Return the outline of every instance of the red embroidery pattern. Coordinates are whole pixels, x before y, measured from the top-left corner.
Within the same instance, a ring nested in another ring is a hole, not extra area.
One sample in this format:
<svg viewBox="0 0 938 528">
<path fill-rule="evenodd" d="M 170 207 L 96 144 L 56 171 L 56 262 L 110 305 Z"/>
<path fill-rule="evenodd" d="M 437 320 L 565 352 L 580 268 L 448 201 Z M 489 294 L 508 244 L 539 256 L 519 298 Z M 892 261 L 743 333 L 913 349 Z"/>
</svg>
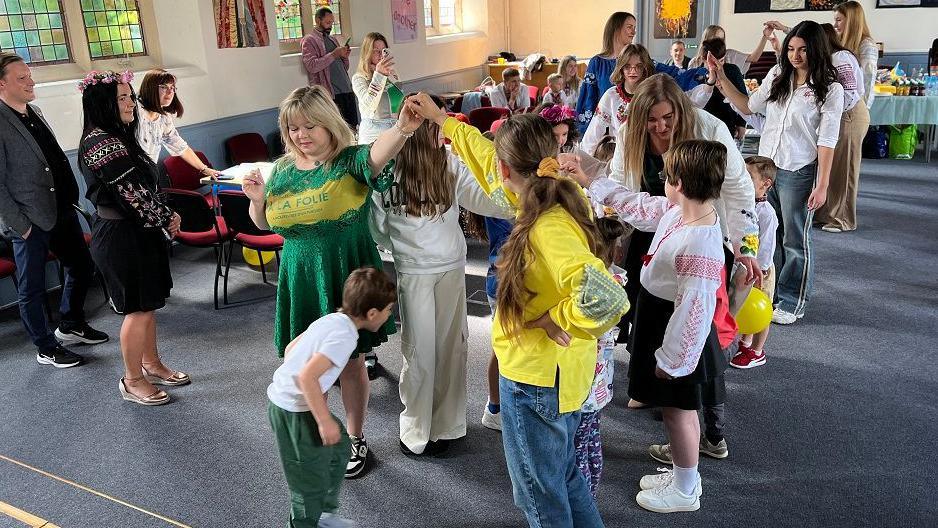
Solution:
<svg viewBox="0 0 938 528">
<path fill-rule="evenodd" d="M 681 336 L 681 351 L 678 360 L 670 366 L 675 369 L 690 362 L 691 358 L 694 362 L 701 352 L 699 343 L 700 339 L 701 326 L 703 323 L 703 306 L 699 297 L 695 297 L 691 302 L 690 308 Z"/>
<path fill-rule="evenodd" d="M 679 255 L 675 257 L 675 271 L 678 276 L 690 276 L 719 282 L 724 264 L 721 260 L 697 255 Z"/>
<path fill-rule="evenodd" d="M 616 198 L 627 193 L 618 188 L 609 195 L 604 202 L 606 205 L 610 205 L 619 212 L 625 215 L 644 221 L 660 218 L 666 212 L 654 207 L 650 208 L 646 208 L 642 206 L 641 202 L 629 202 L 624 198 Z"/>
<path fill-rule="evenodd" d="M 857 90 L 858 86 L 857 80 L 854 75 L 854 71 L 849 64 L 842 64 L 835 67 L 837 74 L 838 81 L 845 90 Z"/>
</svg>

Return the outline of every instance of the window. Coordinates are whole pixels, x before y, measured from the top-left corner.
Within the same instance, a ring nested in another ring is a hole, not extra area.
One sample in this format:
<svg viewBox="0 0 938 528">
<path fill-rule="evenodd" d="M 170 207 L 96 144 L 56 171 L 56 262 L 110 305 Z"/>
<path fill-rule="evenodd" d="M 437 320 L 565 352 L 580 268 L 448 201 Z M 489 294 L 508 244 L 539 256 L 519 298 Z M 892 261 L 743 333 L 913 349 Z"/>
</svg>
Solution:
<svg viewBox="0 0 938 528">
<path fill-rule="evenodd" d="M 143 68 L 155 65 L 159 62 L 159 57 L 153 57 L 149 50 L 158 48 L 154 15 L 145 1 L 142 6 L 137 0 L 0 0 L 0 49 L 18 54 L 32 67 L 41 67 L 34 70 L 33 77 L 40 82 L 78 77 L 92 69 L 116 69 Z M 136 64 L 130 62 L 130 57 L 146 57 Z"/>
<path fill-rule="evenodd" d="M 347 1 L 335 0 L 276 0 L 275 5 L 275 11 L 278 37 L 282 53 L 297 53 L 300 49 L 300 43 L 303 36 L 313 31 L 315 26 L 314 14 L 320 7 L 328 7 L 333 11 L 334 19 L 331 35 L 338 37 L 349 37 L 350 33 L 347 27 L 343 27 L 343 21 L 348 19 L 344 10 L 348 8 Z"/>
<path fill-rule="evenodd" d="M 433 36 L 437 35 L 462 32 L 462 4 L 461 0 L 424 0 L 424 23 L 426 30 L 427 36 Z"/>
</svg>

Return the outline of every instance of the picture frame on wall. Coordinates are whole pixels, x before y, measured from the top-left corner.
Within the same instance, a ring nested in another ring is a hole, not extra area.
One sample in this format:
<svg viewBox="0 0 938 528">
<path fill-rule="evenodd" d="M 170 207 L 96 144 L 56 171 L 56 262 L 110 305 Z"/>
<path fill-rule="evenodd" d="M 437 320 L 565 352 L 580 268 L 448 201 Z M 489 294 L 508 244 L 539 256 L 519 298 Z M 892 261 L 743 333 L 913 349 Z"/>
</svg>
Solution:
<svg viewBox="0 0 938 528">
<path fill-rule="evenodd" d="M 938 0 L 877 0 L 876 8 L 902 8 L 931 7 L 933 8 L 938 7 Z"/>
<path fill-rule="evenodd" d="M 734 9 L 735 13 L 760 13 L 783 12 L 806 11 L 828 11 L 847 0 L 735 0 Z M 916 0 L 919 1 L 938 1 L 938 0 Z"/>
<path fill-rule="evenodd" d="M 654 39 L 693 39 L 697 37 L 697 22 L 698 0 L 655 0 L 655 14 Z"/>
</svg>

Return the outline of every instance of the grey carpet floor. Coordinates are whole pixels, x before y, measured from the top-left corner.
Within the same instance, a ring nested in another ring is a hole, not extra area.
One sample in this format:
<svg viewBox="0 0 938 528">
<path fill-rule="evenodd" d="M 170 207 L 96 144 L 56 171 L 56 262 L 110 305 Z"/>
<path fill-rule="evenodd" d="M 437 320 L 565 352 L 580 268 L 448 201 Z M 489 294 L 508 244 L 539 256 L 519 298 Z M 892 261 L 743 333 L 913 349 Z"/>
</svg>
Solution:
<svg viewBox="0 0 938 528">
<path fill-rule="evenodd" d="M 634 502 L 638 479 L 658 466 L 646 454 L 647 445 L 664 439 L 663 427 L 650 412 L 626 410 L 627 353 L 618 349 L 615 399 L 604 412 L 602 427 L 606 463 L 598 503 L 608 527 L 710 526 L 932 526 L 938 524 L 934 453 L 938 422 L 938 368 L 935 363 L 938 243 L 935 238 L 938 174 L 934 164 L 866 160 L 863 167 L 859 232 L 836 235 L 815 231 L 816 287 L 806 318 L 792 327 L 773 327 L 765 368 L 729 372 L 729 459 L 701 461 L 705 490 L 700 512 L 665 516 L 642 511 Z M 265 413 L 265 389 L 278 362 L 271 344 L 272 298 L 216 312 L 211 307 L 212 260 L 209 251 L 179 249 L 173 261 L 175 289 L 167 307 L 159 313 L 160 348 L 167 364 L 192 374 L 193 385 L 171 390 L 173 404 L 150 409 L 121 401 L 117 388 L 122 363 L 116 341 L 78 350 L 90 360 L 81 368 L 58 370 L 37 364 L 14 309 L 0 311 L 0 454 L 186 525 L 222 527 L 284 526 L 289 499 Z M 371 473 L 343 487 L 340 512 L 368 527 L 510 527 L 525 523 L 512 501 L 499 434 L 478 425 L 486 396 L 485 373 L 489 333 L 488 308 L 470 305 L 469 436 L 442 458 L 415 461 L 400 454 L 397 443 L 399 336 L 378 350 L 386 373 L 373 383 L 366 434 L 377 461 Z M 93 494 L 0 458 L 0 500 L 64 527 L 173 526 L 169 522 Z M 274 288 L 260 284 L 260 274 L 240 266 L 232 272 L 235 297 L 271 296 Z M 104 306 L 101 292 L 95 289 L 87 303 L 92 322 L 116 338 L 121 320 Z M 483 287 L 485 247 L 473 244 L 467 280 L 469 294 Z M 0 513 L 0 527 L 23 525 Z M 329 404 L 341 415 L 339 399 L 334 391 Z"/>
</svg>

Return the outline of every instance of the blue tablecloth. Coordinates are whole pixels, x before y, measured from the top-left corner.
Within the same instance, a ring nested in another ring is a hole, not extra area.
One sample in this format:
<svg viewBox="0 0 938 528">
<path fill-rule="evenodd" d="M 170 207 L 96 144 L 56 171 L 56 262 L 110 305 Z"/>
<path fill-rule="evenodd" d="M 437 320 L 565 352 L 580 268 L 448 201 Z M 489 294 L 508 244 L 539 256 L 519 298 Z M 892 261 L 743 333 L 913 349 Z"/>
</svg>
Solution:
<svg viewBox="0 0 938 528">
<path fill-rule="evenodd" d="M 876 95 L 870 110 L 870 125 L 912 124 L 921 125 L 938 125 L 938 96 L 884 96 Z"/>
</svg>

